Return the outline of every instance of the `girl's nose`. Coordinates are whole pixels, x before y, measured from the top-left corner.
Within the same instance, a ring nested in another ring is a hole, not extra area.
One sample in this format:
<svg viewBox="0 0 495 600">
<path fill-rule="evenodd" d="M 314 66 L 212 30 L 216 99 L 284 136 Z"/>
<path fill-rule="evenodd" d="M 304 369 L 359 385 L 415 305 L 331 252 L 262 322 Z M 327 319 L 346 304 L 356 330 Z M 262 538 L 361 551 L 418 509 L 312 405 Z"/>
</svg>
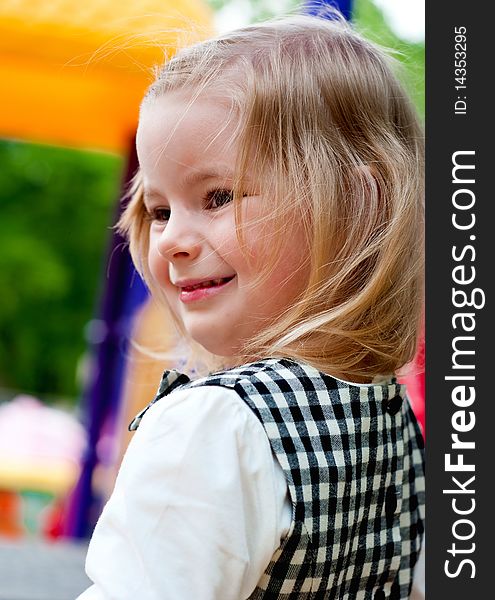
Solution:
<svg viewBox="0 0 495 600">
<path fill-rule="evenodd" d="M 158 241 L 158 252 L 167 260 L 171 262 L 184 258 L 194 259 L 199 255 L 201 247 L 201 238 L 199 233 L 194 227 L 194 217 L 191 215 L 173 215 L 173 212 L 170 218 L 163 230 Z"/>
</svg>

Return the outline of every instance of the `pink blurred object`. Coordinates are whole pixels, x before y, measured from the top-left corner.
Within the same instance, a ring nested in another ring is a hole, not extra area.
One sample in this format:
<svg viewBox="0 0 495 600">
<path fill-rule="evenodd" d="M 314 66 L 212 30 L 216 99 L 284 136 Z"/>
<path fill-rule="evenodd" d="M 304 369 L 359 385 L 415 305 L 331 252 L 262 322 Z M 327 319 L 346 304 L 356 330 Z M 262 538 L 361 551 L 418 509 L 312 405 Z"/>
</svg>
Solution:
<svg viewBox="0 0 495 600">
<path fill-rule="evenodd" d="M 406 384 L 409 399 L 413 410 L 420 424 L 423 434 L 425 438 L 425 338 L 422 334 L 417 353 L 413 362 L 409 365 L 410 369 L 410 373 L 400 379 L 401 382 Z"/>
<path fill-rule="evenodd" d="M 57 496 L 66 493 L 73 484 L 78 473 L 81 456 L 85 446 L 86 435 L 84 429 L 74 416 L 63 410 L 46 406 L 34 397 L 20 394 L 10 402 L 0 406 L 0 488 L 21 490 L 25 489 L 47 491 Z"/>
</svg>

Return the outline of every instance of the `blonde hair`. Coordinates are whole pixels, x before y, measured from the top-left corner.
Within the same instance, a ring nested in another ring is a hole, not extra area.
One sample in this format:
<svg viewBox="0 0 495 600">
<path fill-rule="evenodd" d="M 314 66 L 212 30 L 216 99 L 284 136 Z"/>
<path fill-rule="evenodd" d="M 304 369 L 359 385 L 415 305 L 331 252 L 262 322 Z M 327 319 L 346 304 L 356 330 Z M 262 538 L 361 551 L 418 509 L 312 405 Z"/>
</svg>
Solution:
<svg viewBox="0 0 495 600">
<path fill-rule="evenodd" d="M 237 361 L 241 363 L 257 358 L 283 356 L 306 362 L 327 373 L 353 381 L 368 381 L 379 374 L 391 374 L 410 361 L 415 354 L 423 297 L 423 132 L 415 111 L 395 73 L 395 61 L 384 51 L 358 34 L 342 18 L 330 20 L 301 15 L 295 15 L 245 27 L 179 51 L 158 73 L 145 98 L 144 104 L 170 91 L 185 88 L 197 93 L 219 91 L 233 102 L 233 118 L 238 119 L 238 182 L 234 194 L 239 238 L 242 242 L 242 223 L 240 219 L 241 183 L 248 167 L 255 173 L 264 197 L 269 198 L 266 218 L 273 222 L 273 253 L 256 284 L 268 276 L 281 256 L 285 226 L 298 218 L 310 243 L 306 264 L 308 284 L 301 296 L 272 323 L 247 342 Z M 139 172 L 131 190 L 131 199 L 117 226 L 128 237 L 132 258 L 152 291 L 154 286 L 146 262 L 149 241 Z"/>
</svg>

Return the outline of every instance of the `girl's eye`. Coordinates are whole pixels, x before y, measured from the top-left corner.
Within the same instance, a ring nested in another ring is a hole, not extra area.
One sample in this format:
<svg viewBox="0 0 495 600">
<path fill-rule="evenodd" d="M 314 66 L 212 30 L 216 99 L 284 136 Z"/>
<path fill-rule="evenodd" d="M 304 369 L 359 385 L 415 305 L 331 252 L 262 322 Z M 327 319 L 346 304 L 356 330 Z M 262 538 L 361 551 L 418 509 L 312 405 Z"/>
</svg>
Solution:
<svg viewBox="0 0 495 600">
<path fill-rule="evenodd" d="M 170 218 L 171 210 L 168 208 L 157 207 L 159 208 L 154 208 L 147 211 L 148 217 L 150 221 L 157 222 L 167 222 Z"/>
<path fill-rule="evenodd" d="M 215 189 L 206 193 L 204 199 L 206 202 L 206 208 L 211 209 L 219 208 L 229 203 L 233 200 L 233 191 L 226 189 Z"/>
</svg>

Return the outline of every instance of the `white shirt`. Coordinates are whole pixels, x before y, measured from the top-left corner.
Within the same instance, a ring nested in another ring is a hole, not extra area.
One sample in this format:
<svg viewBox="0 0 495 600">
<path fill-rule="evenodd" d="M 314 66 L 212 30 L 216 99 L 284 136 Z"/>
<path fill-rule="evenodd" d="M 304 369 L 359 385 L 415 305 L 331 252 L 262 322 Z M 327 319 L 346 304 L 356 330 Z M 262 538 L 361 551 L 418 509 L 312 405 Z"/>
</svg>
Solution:
<svg viewBox="0 0 495 600">
<path fill-rule="evenodd" d="M 234 390 L 215 386 L 174 391 L 153 405 L 145 415 L 126 452 L 113 492 L 96 526 L 88 551 L 86 570 L 94 585 L 80 595 L 77 600 L 239 600 L 248 598 L 289 529 L 292 516 L 292 506 L 284 473 L 273 454 L 263 426 Z M 424 600 L 424 584 L 416 568 L 412 600 Z"/>
</svg>

